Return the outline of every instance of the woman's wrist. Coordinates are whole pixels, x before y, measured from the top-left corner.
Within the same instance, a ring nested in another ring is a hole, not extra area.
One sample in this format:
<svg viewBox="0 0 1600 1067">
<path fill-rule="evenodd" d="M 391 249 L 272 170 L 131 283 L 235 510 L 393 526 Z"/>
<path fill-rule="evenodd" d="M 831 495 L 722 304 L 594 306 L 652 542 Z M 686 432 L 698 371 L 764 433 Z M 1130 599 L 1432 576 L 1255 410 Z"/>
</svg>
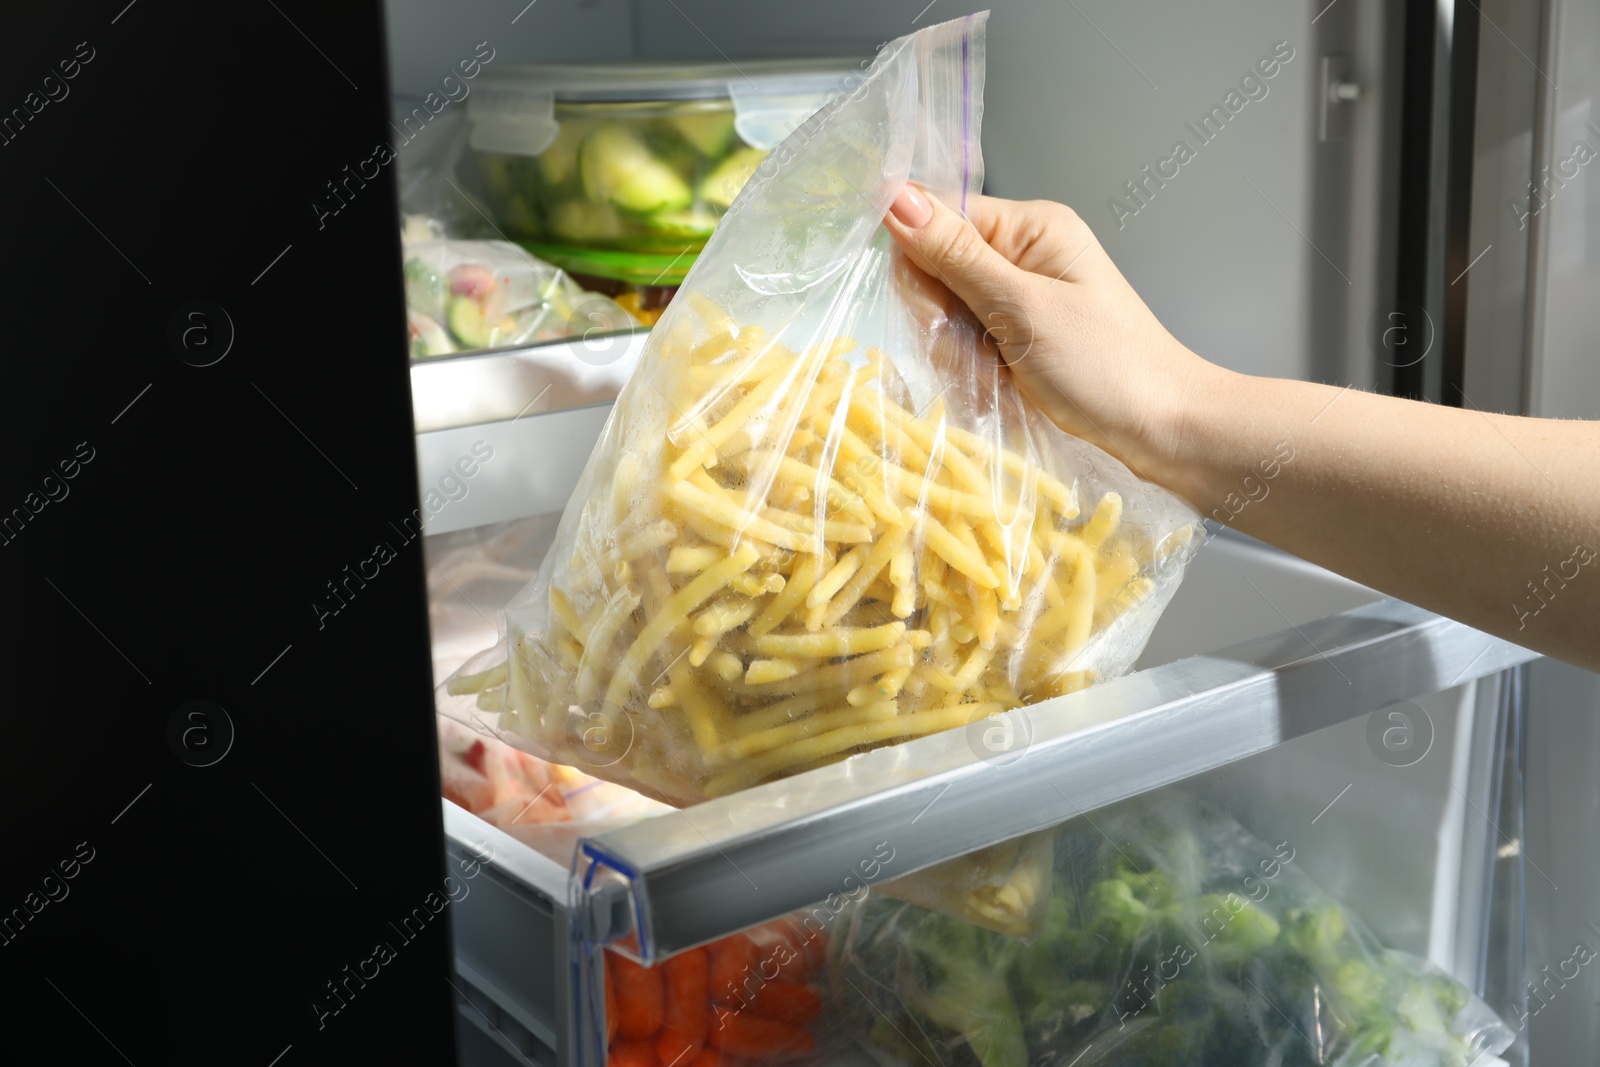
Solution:
<svg viewBox="0 0 1600 1067">
<path fill-rule="evenodd" d="M 1226 451 L 1229 434 L 1224 424 L 1246 399 L 1252 379 L 1211 363 L 1183 348 L 1173 373 L 1166 375 L 1169 385 L 1164 403 L 1158 402 L 1149 413 L 1145 438 L 1146 450 L 1139 473 L 1180 496 L 1204 514 L 1224 496 L 1231 466 Z"/>
</svg>

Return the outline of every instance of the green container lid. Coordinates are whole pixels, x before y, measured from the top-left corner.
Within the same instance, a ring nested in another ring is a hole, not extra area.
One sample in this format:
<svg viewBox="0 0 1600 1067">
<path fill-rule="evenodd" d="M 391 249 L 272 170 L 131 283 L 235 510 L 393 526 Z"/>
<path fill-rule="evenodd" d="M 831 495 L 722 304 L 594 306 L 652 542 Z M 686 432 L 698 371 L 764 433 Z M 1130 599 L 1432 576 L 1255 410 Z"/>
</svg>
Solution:
<svg viewBox="0 0 1600 1067">
<path fill-rule="evenodd" d="M 536 257 L 571 273 L 583 274 L 641 285 L 677 286 L 683 282 L 701 250 L 696 248 L 676 254 L 633 252 L 587 248 L 522 241 L 521 245 Z"/>
</svg>

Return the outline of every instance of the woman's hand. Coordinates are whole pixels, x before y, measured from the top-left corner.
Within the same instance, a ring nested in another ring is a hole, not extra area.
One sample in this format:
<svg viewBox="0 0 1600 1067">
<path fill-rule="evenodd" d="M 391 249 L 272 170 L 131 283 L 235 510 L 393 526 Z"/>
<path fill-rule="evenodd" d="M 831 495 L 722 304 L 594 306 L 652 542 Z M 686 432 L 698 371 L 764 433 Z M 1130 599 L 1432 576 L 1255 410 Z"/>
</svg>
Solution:
<svg viewBox="0 0 1600 1067">
<path fill-rule="evenodd" d="M 981 196 L 969 205 L 969 219 L 909 184 L 894 202 L 885 224 L 918 268 L 941 281 L 974 312 L 1024 395 L 1063 430 L 1092 442 L 1146 476 L 1175 488 L 1170 473 L 1182 446 L 1185 402 L 1209 387 L 1222 372 L 1185 348 L 1163 327 L 1117 270 L 1088 227 L 1069 207 L 1048 201 L 1020 202 Z"/>
<path fill-rule="evenodd" d="M 1201 513 L 1379 590 L 1584 667 L 1600 667 L 1600 423 L 1488 414 L 1305 382 L 1245 376 L 1211 365 L 1181 345 L 1157 321 L 1074 212 L 1060 204 L 980 198 L 970 205 L 970 220 L 908 185 L 884 220 L 912 261 L 955 293 L 985 325 L 1021 390 L 1061 428 L 1097 444 L 1137 472 L 1189 500 Z"/>
</svg>

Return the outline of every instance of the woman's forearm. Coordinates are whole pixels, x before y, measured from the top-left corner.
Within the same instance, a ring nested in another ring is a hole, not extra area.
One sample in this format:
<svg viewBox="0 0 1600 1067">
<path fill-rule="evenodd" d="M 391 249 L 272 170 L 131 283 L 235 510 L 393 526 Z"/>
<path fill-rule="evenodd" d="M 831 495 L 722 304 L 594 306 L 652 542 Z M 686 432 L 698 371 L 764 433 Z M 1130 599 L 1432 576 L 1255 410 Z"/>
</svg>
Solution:
<svg viewBox="0 0 1600 1067">
<path fill-rule="evenodd" d="M 1251 377 L 1215 369 L 1185 395 L 1168 455 L 1149 457 L 1150 473 L 1215 519 L 1374 588 L 1535 649 L 1590 668 L 1600 668 L 1600 423 L 1521 418 L 1446 407 L 1303 382 Z"/>
<path fill-rule="evenodd" d="M 1059 427 L 1097 445 L 1189 500 L 1205 514 L 1362 583 L 1528 647 L 1596 670 L 1600 665 L 1600 423 L 1526 419 L 1430 405 L 1304 382 L 1248 377 L 1209 364 L 1172 337 L 1128 284 L 1080 218 L 1065 205 L 978 198 L 967 202 L 967 218 L 907 185 L 885 222 L 915 266 L 943 282 L 984 324 L 1016 387 Z"/>
</svg>

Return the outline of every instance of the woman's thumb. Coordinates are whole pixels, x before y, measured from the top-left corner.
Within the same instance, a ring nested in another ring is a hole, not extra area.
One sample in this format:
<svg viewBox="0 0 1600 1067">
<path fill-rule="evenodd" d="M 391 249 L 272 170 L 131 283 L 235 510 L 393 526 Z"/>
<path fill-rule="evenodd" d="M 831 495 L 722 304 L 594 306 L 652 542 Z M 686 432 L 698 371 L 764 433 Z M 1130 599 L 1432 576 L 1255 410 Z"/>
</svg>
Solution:
<svg viewBox="0 0 1600 1067">
<path fill-rule="evenodd" d="M 896 198 L 883 222 L 918 268 L 941 281 L 982 319 L 986 314 L 1011 308 L 1016 302 L 1022 272 L 988 245 L 970 222 L 953 209 L 908 183 Z"/>
</svg>

